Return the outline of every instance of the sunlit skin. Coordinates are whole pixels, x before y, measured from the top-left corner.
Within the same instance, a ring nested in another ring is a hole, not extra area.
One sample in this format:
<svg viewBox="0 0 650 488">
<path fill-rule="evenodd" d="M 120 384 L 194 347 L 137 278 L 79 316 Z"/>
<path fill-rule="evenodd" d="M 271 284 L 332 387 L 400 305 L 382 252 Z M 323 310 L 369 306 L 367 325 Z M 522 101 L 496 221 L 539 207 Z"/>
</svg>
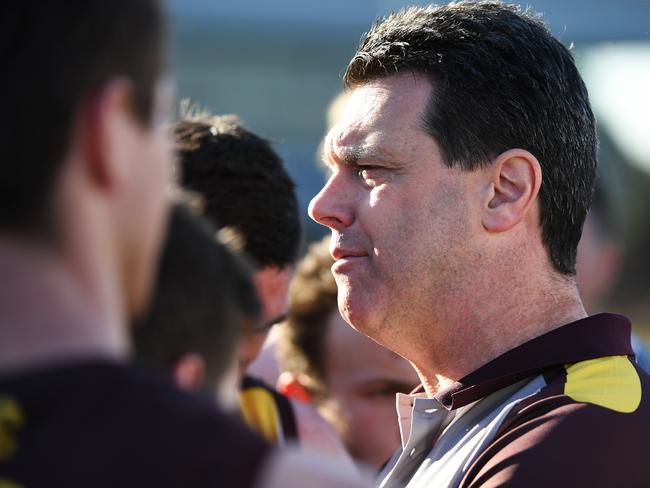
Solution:
<svg viewBox="0 0 650 488">
<path fill-rule="evenodd" d="M 397 76 L 363 85 L 354 90 L 340 119 L 327 136 L 324 158 L 332 173 L 322 191 L 312 200 L 309 211 L 314 220 L 332 229 L 330 252 L 336 261 L 332 268 L 339 290 L 339 308 L 345 319 L 361 332 L 399 352 L 411 348 L 398 324 L 428 320 L 438 312 L 436 305 L 455 298 L 458 283 L 465 267 L 473 264 L 480 255 L 480 249 L 473 249 L 471 225 L 481 225 L 478 215 L 472 223 L 468 216 L 467 201 L 470 188 L 466 172 L 444 166 L 438 144 L 420 128 L 420 114 L 429 97 L 431 84 L 410 76 Z M 420 341 L 435 341 L 439 331 L 432 331 Z M 409 337 L 409 343 L 419 338 Z"/>
<path fill-rule="evenodd" d="M 405 359 L 386 349 L 354 330 L 344 321 L 338 312 L 334 309 L 329 320 L 324 347 L 326 362 L 326 400 L 319 410 L 337 429 L 350 453 L 356 459 L 378 470 L 400 445 L 399 429 L 396 420 L 396 392 L 409 393 L 419 382 L 417 374 Z"/>
<path fill-rule="evenodd" d="M 328 134 L 324 147 L 324 161 L 332 171 L 326 185 L 310 204 L 309 215 L 317 222 L 332 229 L 330 251 L 336 262 L 332 268 L 338 287 L 338 303 L 342 316 L 356 329 L 411 361 L 430 396 L 450 382 L 455 381 L 507 350 L 546 331 L 586 315 L 572 279 L 554 272 L 541 238 L 538 198 L 542 178 L 541 167 L 535 156 L 522 148 L 512 148 L 472 171 L 446 165 L 438 142 L 423 129 L 424 108 L 429 104 L 433 86 L 426 78 L 411 74 L 400 74 L 368 82 L 354 88 L 341 117 Z"/>
</svg>

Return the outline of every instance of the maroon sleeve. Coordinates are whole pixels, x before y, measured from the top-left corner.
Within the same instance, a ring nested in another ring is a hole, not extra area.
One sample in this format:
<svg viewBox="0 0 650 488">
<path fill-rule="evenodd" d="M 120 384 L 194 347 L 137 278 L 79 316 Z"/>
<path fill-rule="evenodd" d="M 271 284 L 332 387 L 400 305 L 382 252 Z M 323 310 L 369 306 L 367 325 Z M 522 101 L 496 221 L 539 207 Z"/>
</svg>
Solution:
<svg viewBox="0 0 650 488">
<path fill-rule="evenodd" d="M 514 422 L 483 452 L 470 469 L 460 486 L 468 488 L 505 486 L 522 487 L 566 487 L 570 486 L 603 487 L 621 486 L 630 487 L 650 486 L 650 461 L 647 457 L 650 438 L 637 435 L 639 429 L 648 432 L 650 417 L 639 411 L 629 414 L 620 413 L 594 405 L 579 403 L 567 403 L 567 397 L 556 397 L 556 399 L 546 399 L 539 407 L 545 412 L 537 416 L 528 408 L 525 422 Z M 641 445 L 639 440 L 631 441 L 642 438 L 646 445 Z M 556 408 L 551 407 L 555 401 Z"/>
</svg>

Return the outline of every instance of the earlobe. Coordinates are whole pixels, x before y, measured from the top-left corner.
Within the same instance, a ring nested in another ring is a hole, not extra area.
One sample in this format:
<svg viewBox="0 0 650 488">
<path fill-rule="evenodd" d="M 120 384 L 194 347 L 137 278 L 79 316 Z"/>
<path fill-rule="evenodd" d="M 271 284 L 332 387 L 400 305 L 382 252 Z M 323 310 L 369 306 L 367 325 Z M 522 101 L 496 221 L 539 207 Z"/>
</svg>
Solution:
<svg viewBox="0 0 650 488">
<path fill-rule="evenodd" d="M 199 390 L 202 386 L 206 377 L 206 365 L 204 359 L 198 354 L 192 352 L 181 357 L 172 368 L 172 375 L 175 384 L 181 388 L 186 390 L 193 391 Z"/>
<path fill-rule="evenodd" d="M 499 155 L 487 170 L 490 189 L 482 216 L 483 227 L 490 232 L 506 232 L 530 216 L 540 190 L 542 178 L 541 167 L 537 159 L 530 152 L 520 149 L 512 149 Z"/>
</svg>

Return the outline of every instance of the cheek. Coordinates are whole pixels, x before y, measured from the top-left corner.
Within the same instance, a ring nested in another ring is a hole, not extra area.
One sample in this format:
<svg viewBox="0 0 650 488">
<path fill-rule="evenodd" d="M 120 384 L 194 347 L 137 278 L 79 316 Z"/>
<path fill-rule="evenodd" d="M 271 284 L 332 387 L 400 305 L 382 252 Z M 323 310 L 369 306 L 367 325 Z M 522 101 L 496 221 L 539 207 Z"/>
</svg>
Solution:
<svg viewBox="0 0 650 488">
<path fill-rule="evenodd" d="M 125 224 L 124 230 L 127 249 L 125 253 L 124 272 L 128 290 L 131 313 L 137 315 L 146 307 L 156 273 L 156 266 L 164 236 L 166 218 L 168 207 L 165 196 L 169 180 L 170 158 L 166 143 L 156 134 L 149 132 L 142 135 L 138 144 L 132 154 L 131 171 L 125 189 L 124 206 L 121 210 L 122 220 Z"/>
<path fill-rule="evenodd" d="M 166 139 L 156 132 L 143 136 L 144 141 L 133 163 L 134 169 L 131 180 L 133 200 L 133 204 L 137 206 L 140 212 L 133 212 L 133 207 L 130 211 L 131 213 L 144 214 L 140 225 L 144 225 L 142 230 L 160 227 L 167 206 L 165 202 L 171 181 L 171 165 L 172 159 Z"/>
<path fill-rule="evenodd" d="M 390 433 L 397 420 L 397 416 L 395 408 L 395 400 L 386 398 L 378 399 L 361 398 L 350 402 L 349 413 L 350 426 L 354 426 L 366 436 L 373 438 L 379 438 L 386 437 L 386 432 Z"/>
<path fill-rule="evenodd" d="M 171 186 L 173 170 L 173 157 L 170 144 L 166 133 L 159 129 L 154 135 L 151 142 L 150 150 L 148 151 L 149 157 L 149 172 L 151 176 L 149 184 L 151 192 L 160 200 L 165 198 Z"/>
<path fill-rule="evenodd" d="M 359 222 L 366 235 L 370 238 L 375 257 L 378 258 L 378 266 L 382 266 L 382 260 L 389 260 L 396 257 L 402 257 L 406 254 L 406 250 L 416 241 L 422 240 L 420 234 L 430 224 L 431 214 L 422 207 L 429 204 L 417 197 L 412 190 L 402 187 L 392 189 L 385 185 L 370 191 L 367 206 L 359 210 Z"/>
</svg>

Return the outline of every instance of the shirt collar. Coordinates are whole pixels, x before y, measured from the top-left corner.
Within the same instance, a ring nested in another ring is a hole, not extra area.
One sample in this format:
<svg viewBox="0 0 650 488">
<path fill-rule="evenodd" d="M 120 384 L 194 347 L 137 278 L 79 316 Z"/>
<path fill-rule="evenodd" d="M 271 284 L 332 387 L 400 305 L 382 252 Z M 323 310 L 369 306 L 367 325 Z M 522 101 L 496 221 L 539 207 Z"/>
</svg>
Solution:
<svg viewBox="0 0 650 488">
<path fill-rule="evenodd" d="M 578 320 L 537 337 L 503 354 L 436 394 L 435 398 L 446 410 L 452 410 L 466 405 L 524 378 L 541 373 L 553 366 L 572 363 L 605 356 L 620 355 L 634 355 L 631 345 L 631 323 L 625 316 L 614 314 L 604 313 Z M 422 390 L 418 388 L 413 393 Z"/>
</svg>

